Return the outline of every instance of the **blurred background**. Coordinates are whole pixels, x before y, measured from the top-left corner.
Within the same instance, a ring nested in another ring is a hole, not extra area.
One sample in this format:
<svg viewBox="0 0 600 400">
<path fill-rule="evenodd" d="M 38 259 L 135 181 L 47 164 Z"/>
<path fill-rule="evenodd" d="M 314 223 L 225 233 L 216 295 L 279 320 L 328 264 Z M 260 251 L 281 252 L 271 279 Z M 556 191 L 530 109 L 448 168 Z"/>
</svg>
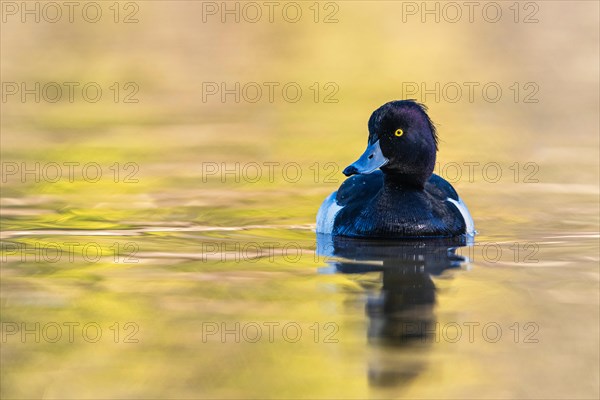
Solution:
<svg viewBox="0 0 600 400">
<path fill-rule="evenodd" d="M 1 52 L 2 265 L 1 280 L 2 355 L 1 394 L 5 398 L 598 398 L 599 361 L 598 185 L 599 179 L 599 4 L 589 1 L 480 2 L 465 3 L 368 1 L 300 2 L 160 1 L 78 2 L 2 1 Z M 470 264 L 433 278 L 437 291 L 435 314 L 442 327 L 455 322 L 464 328 L 462 340 L 387 349 L 368 342 L 365 301 L 383 285 L 377 272 L 354 275 L 327 273 L 327 263 L 315 254 L 314 219 L 321 201 L 343 181 L 342 170 L 365 150 L 368 117 L 381 103 L 409 97 L 426 104 L 441 138 L 436 172 L 451 181 L 471 210 L 479 234 L 469 252 Z M 251 341 L 206 334 L 206 327 L 269 322 L 300 324 L 305 339 L 294 342 L 282 339 Z M 494 343 L 480 335 L 468 341 L 465 322 L 494 323 L 502 328 L 502 339 Z M 328 322 L 336 326 L 335 343 L 312 339 Z M 79 333 L 89 322 L 102 329 L 102 338 L 94 341 Z M 526 323 L 536 324 L 535 342 L 524 341 Z M 69 340 L 65 323 L 78 323 L 74 340 Z M 61 340 L 52 339 L 54 322 L 63 327 Z M 299 259 L 288 256 L 289 247 L 301 249 Z M 97 260 L 87 252 L 101 249 Z"/>
</svg>

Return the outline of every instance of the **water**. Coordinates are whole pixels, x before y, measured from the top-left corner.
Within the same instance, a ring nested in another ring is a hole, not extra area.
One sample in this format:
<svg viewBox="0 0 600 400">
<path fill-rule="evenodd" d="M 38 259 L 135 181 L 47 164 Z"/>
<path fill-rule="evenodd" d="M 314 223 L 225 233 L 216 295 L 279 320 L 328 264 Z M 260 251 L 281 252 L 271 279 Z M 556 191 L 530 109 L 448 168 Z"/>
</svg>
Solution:
<svg viewBox="0 0 600 400">
<path fill-rule="evenodd" d="M 598 4 L 560 2 L 539 2 L 539 24 L 513 24 L 509 18 L 499 23 L 398 23 L 401 3 L 341 2 L 338 24 L 290 23 L 200 24 L 201 2 L 139 2 L 139 24 L 128 25 L 110 23 L 4 24 L 2 29 L 3 81 L 97 81 L 107 96 L 99 103 L 8 101 L 2 104 L 2 144 L 1 395 L 11 398 L 598 398 L 599 384 L 598 33 Z M 375 107 L 400 95 L 402 82 L 498 82 L 505 92 L 500 102 L 425 99 L 441 134 L 438 173 L 451 180 L 471 210 L 478 233 L 473 243 L 424 242 L 379 243 L 316 238 L 313 221 L 321 201 L 342 182 L 341 170 L 365 150 L 367 118 Z M 300 102 L 202 101 L 202 82 L 298 82 L 306 94 Z M 139 103 L 113 102 L 110 84 L 137 82 Z M 314 102 L 309 88 L 314 82 L 338 84 L 337 103 Z M 514 102 L 511 84 L 533 82 L 538 85 L 537 103 Z M 62 176 L 55 180 L 55 162 Z"/>
</svg>

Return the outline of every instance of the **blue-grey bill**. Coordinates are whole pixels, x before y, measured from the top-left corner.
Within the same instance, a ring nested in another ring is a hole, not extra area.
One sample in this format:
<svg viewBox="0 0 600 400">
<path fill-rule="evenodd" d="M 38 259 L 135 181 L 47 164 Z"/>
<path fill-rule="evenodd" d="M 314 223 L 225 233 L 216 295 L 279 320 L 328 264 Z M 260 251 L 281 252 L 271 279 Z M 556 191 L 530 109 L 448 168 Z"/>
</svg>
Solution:
<svg viewBox="0 0 600 400">
<path fill-rule="evenodd" d="M 380 147 L 379 140 L 377 141 L 367 147 L 367 148 L 360 158 L 352 164 L 343 170 L 344 175 L 349 176 L 356 174 L 369 174 L 387 164 L 390 161 L 383 155 Z"/>
</svg>

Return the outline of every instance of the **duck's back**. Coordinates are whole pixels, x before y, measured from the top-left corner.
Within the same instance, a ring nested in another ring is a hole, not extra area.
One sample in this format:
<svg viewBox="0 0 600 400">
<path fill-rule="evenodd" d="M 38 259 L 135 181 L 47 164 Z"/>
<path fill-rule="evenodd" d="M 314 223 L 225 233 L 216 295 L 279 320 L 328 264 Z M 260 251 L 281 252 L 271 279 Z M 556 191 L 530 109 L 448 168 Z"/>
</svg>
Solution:
<svg viewBox="0 0 600 400">
<path fill-rule="evenodd" d="M 345 180 L 337 191 L 333 193 L 325 199 L 320 208 L 317 215 L 317 219 L 316 232 L 326 234 L 333 234 L 340 211 L 346 209 L 347 218 L 352 217 L 348 210 L 354 210 L 370 202 L 381 189 L 383 185 L 383 173 L 379 170 L 369 174 L 362 174 L 354 175 Z"/>
<path fill-rule="evenodd" d="M 355 175 L 346 180 L 337 192 L 332 194 L 324 203 L 319 212 L 321 224 L 317 220 L 317 228 L 319 232 L 319 225 L 326 226 L 325 217 L 329 217 L 330 233 L 337 236 L 377 238 L 451 237 L 466 233 L 469 224 L 460 207 L 463 205 L 453 187 L 441 177 L 433 174 L 423 189 L 413 188 L 406 186 L 395 188 L 384 185 L 383 172 L 378 171 L 367 175 Z M 324 207 L 329 211 L 328 215 L 324 212 Z M 329 200 L 329 207 L 325 206 Z"/>
</svg>

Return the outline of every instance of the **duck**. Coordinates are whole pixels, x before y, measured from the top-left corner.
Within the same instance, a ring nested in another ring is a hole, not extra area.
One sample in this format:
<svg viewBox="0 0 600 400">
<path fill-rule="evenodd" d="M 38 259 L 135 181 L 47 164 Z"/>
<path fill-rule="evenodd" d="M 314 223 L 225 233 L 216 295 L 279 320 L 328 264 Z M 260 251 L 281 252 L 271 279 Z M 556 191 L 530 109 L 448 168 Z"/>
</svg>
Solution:
<svg viewBox="0 0 600 400">
<path fill-rule="evenodd" d="M 338 189 L 327 197 L 319 208 L 316 219 L 316 234 L 356 238 L 391 239 L 448 238 L 462 236 L 473 237 L 476 233 L 473 219 L 466 205 L 449 182 L 433 173 L 438 149 L 438 137 L 435 125 L 428 115 L 426 106 L 414 100 L 394 100 L 383 105 L 374 111 L 368 121 L 368 141 L 366 150 L 356 161 L 344 169 L 343 173 L 347 178 Z"/>
</svg>

